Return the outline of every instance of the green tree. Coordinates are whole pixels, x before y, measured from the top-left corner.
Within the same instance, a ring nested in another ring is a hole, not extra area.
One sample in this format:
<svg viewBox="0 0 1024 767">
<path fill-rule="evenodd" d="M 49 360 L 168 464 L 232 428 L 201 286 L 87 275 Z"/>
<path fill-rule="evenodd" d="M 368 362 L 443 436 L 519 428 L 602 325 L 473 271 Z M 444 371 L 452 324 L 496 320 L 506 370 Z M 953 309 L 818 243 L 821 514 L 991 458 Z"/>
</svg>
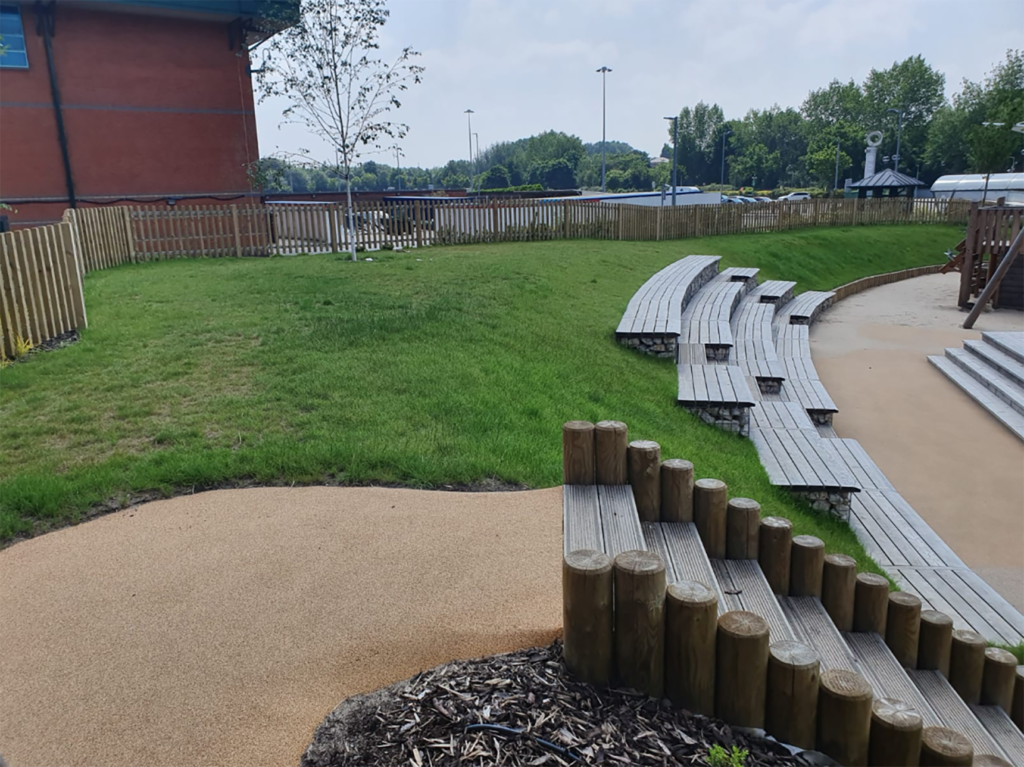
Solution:
<svg viewBox="0 0 1024 767">
<path fill-rule="evenodd" d="M 503 166 L 497 165 L 489 168 L 480 175 L 478 183 L 481 190 L 494 189 L 503 189 L 512 185 L 510 181 L 508 170 Z"/>
<path fill-rule="evenodd" d="M 678 114 L 678 139 L 677 156 L 679 165 L 687 170 L 679 175 L 680 183 L 701 184 L 717 180 L 717 162 L 721 155 L 721 132 L 725 123 L 724 114 L 719 104 L 709 105 L 701 100 L 693 107 L 684 107 Z M 672 124 L 668 123 L 669 142 L 663 147 L 662 156 L 671 159 L 673 134 Z"/>
</svg>

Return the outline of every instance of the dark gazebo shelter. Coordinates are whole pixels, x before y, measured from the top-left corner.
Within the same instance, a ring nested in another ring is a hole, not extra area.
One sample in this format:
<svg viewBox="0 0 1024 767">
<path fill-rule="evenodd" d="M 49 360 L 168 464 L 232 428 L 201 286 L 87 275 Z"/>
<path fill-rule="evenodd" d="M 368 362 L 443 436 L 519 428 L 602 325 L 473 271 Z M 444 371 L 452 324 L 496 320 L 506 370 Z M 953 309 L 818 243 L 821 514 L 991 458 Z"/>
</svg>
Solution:
<svg viewBox="0 0 1024 767">
<path fill-rule="evenodd" d="M 881 171 L 850 185 L 849 189 L 856 190 L 858 198 L 875 197 L 913 197 L 915 188 L 925 186 L 920 180 L 887 168 Z"/>
</svg>

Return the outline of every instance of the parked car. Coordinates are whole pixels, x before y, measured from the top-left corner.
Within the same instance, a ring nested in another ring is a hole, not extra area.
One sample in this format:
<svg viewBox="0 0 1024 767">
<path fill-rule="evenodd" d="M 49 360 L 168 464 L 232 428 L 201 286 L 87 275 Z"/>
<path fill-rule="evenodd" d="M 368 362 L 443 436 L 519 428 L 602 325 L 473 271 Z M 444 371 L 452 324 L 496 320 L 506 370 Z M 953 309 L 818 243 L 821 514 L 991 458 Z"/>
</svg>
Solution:
<svg viewBox="0 0 1024 767">
<path fill-rule="evenodd" d="M 752 204 L 758 201 L 754 198 L 745 196 L 737 196 L 737 198 L 740 202 L 748 204 Z"/>
<path fill-rule="evenodd" d="M 741 200 L 736 197 L 726 196 L 728 195 L 722 195 L 722 204 L 741 204 Z"/>
<path fill-rule="evenodd" d="M 756 201 L 761 202 L 773 202 L 772 198 L 763 196 L 759 196 L 754 198 Z"/>
<path fill-rule="evenodd" d="M 793 192 L 778 198 L 781 201 L 804 201 L 810 199 L 810 193 L 806 192 Z"/>
</svg>

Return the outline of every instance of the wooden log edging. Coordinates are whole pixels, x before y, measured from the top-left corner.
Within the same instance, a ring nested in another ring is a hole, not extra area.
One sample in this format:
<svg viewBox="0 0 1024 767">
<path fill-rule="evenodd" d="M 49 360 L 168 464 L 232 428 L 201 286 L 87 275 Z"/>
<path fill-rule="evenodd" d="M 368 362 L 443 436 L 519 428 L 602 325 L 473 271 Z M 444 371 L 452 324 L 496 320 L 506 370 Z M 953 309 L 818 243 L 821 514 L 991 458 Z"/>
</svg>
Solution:
<svg viewBox="0 0 1024 767">
<path fill-rule="evenodd" d="M 917 763 L 911 755 L 919 750 L 922 763 L 963 764 L 963 735 L 943 728 L 922 729 L 923 714 L 900 700 L 875 698 L 869 681 L 852 671 L 822 671 L 816 650 L 793 640 L 769 644 L 768 621 L 751 611 L 720 613 L 715 585 L 686 580 L 668 584 L 666 562 L 653 550 L 626 551 L 613 560 L 607 554 L 586 549 L 567 553 L 563 559 L 563 652 L 567 669 L 581 680 L 599 686 L 620 685 L 660 699 L 663 695 L 679 708 L 724 719 L 731 726 L 759 728 L 798 748 L 814 748 L 848 764 Z M 792 523 L 780 517 L 760 517 L 760 505 L 751 499 L 729 498 L 727 485 L 719 480 L 693 480 L 694 464 L 682 459 L 661 460 L 659 444 L 651 441 L 626 442 L 626 424 L 604 421 L 597 427 L 587 422 L 569 422 L 563 432 L 566 477 L 586 478 L 602 460 L 598 434 L 605 430 L 605 465 L 621 464 L 644 484 L 650 506 L 657 491 L 657 515 L 648 510 L 652 523 L 693 524 L 712 559 L 754 559 L 777 596 L 819 599 L 837 629 L 878 633 L 904 668 L 938 669 L 966 703 L 1004 707 L 1016 722 L 1024 708 L 1024 670 L 1007 651 L 986 647 L 983 638 L 971 631 L 954 631 L 951 617 L 922 607 L 920 598 L 902 592 L 890 593 L 888 580 L 873 573 L 856 573 L 856 562 L 846 555 L 824 553 L 824 543 L 811 536 L 792 536 Z"/>
<path fill-rule="evenodd" d="M 930 265 L 874 275 L 859 279 L 835 288 L 834 293 L 833 304 L 859 292 L 883 285 L 927 275 L 935 274 L 940 272 L 944 264 Z"/>
</svg>

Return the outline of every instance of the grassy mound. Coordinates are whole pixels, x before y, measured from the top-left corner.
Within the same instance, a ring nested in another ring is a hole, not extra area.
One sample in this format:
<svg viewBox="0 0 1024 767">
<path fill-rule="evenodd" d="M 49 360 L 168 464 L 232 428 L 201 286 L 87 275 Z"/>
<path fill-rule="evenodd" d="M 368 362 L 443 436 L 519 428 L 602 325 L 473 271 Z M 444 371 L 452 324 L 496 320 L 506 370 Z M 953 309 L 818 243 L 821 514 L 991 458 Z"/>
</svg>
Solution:
<svg viewBox="0 0 1024 767">
<path fill-rule="evenodd" d="M 453 247 L 377 255 L 375 261 L 352 263 L 340 256 L 172 261 L 120 267 L 87 276 L 86 295 L 90 326 L 80 341 L 64 349 L 39 354 L 0 372 L 0 540 L 74 521 L 101 503 L 113 508 L 139 494 L 182 492 L 234 483 L 398 483 L 423 487 L 497 482 L 538 487 L 560 483 L 560 426 L 565 420 L 614 418 L 629 423 L 632 437 L 658 439 L 665 455 L 693 459 L 699 475 L 726 479 L 733 494 L 759 499 L 767 512 L 793 518 L 796 532 L 820 535 L 835 549 L 866 560 L 850 530 L 814 514 L 769 484 L 750 442 L 706 426 L 674 405 L 677 379 L 671 362 L 643 357 L 615 343 L 612 333 L 631 295 L 656 270 L 689 253 L 722 254 L 724 265 L 761 266 L 761 278 L 798 279 L 800 289 L 826 289 L 866 275 L 936 262 L 961 235 L 951 227 L 917 226 L 819 230 L 648 243 L 578 241 Z"/>
</svg>

